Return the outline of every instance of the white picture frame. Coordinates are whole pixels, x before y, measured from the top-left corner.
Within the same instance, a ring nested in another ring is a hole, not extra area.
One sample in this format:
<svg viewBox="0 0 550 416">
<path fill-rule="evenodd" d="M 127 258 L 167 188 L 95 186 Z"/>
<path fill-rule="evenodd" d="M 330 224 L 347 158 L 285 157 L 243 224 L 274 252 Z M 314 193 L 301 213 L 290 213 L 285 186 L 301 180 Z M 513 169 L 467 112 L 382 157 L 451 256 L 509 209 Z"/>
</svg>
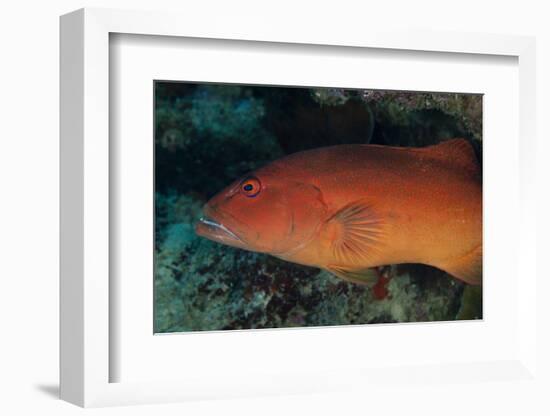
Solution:
<svg viewBox="0 0 550 416">
<path fill-rule="evenodd" d="M 282 44 L 325 45 L 392 50 L 426 51 L 444 54 L 501 55 L 517 58 L 519 70 L 519 165 L 519 215 L 517 247 L 518 269 L 523 271 L 522 286 L 517 289 L 518 352 L 505 360 L 464 363 L 443 362 L 439 365 L 418 363 L 412 379 L 424 382 L 455 379 L 478 384 L 486 378 L 537 382 L 536 342 L 536 312 L 535 227 L 534 208 L 535 130 L 535 43 L 533 38 L 503 35 L 455 33 L 408 32 L 368 30 L 328 33 L 324 28 L 313 25 L 307 33 L 295 28 L 244 20 L 236 34 L 234 25 L 221 19 L 204 26 L 203 21 L 176 14 L 98 9 L 83 9 L 61 17 L 61 358 L 61 398 L 84 407 L 189 400 L 199 398 L 238 397 L 271 394 L 333 391 L 368 385 L 403 377 L 412 371 L 384 368 L 367 370 L 331 369 L 323 379 L 313 372 L 299 375 L 286 372 L 260 380 L 230 382 L 232 376 L 222 373 L 217 383 L 207 377 L 143 382 L 111 382 L 110 365 L 119 358 L 110 348 L 110 313 L 113 309 L 109 276 L 113 264 L 109 257 L 110 221 L 110 171 L 113 167 L 109 151 L 109 36 L 115 33 L 257 42 L 276 42 Z"/>
</svg>

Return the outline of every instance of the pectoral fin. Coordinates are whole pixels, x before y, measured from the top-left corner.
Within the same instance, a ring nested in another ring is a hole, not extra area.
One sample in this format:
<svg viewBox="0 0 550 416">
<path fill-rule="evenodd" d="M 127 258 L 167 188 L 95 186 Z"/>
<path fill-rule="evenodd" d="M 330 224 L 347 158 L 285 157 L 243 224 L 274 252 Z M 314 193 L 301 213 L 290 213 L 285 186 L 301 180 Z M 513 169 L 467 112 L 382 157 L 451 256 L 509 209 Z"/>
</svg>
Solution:
<svg viewBox="0 0 550 416">
<path fill-rule="evenodd" d="M 364 200 L 357 200 L 347 205 L 334 214 L 326 223 L 322 231 L 324 238 L 331 242 L 334 260 L 334 264 L 345 265 L 355 270 L 369 267 L 374 253 L 379 252 L 382 243 L 383 231 L 383 222 L 381 216 L 377 214 L 375 209 Z"/>
<path fill-rule="evenodd" d="M 351 270 L 341 266 L 335 265 L 328 265 L 327 270 L 337 276 L 349 282 L 357 284 L 366 285 L 369 287 L 373 287 L 378 281 L 379 275 L 374 268 L 367 268 L 359 270 Z"/>
</svg>

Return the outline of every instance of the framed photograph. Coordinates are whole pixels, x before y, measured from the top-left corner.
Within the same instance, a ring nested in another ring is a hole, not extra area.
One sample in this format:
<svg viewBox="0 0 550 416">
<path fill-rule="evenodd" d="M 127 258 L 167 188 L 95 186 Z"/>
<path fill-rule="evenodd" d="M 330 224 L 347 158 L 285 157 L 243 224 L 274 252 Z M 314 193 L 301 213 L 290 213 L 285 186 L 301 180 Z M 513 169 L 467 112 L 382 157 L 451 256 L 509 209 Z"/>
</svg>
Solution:
<svg viewBox="0 0 550 416">
<path fill-rule="evenodd" d="M 532 183 L 534 164 L 534 40 L 526 37 L 439 33 L 328 32 L 314 25 L 306 35 L 298 29 L 247 25 L 237 35 L 225 21 L 207 26 L 173 14 L 85 9 L 61 17 L 61 398 L 82 406 L 96 406 L 340 391 L 373 391 L 399 380 L 400 385 L 502 381 L 537 383 L 535 303 L 536 278 Z"/>
</svg>

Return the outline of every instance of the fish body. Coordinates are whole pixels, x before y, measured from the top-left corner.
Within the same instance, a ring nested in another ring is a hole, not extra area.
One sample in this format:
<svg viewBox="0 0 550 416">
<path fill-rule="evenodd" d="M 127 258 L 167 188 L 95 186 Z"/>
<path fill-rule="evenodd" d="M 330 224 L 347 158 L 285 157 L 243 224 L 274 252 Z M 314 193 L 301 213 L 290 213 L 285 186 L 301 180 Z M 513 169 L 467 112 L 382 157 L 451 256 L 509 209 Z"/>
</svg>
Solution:
<svg viewBox="0 0 550 416">
<path fill-rule="evenodd" d="M 323 268 L 346 280 L 361 283 L 373 283 L 369 268 L 390 264 L 420 263 L 437 267 L 468 283 L 481 284 L 482 262 L 482 197 L 480 169 L 471 145 L 462 138 L 423 148 L 407 148 L 373 145 L 340 145 L 296 153 L 270 163 L 231 185 L 210 200 L 204 208 L 204 217 L 195 227 L 198 234 L 219 242 L 253 251 L 265 252 L 294 263 Z"/>
</svg>

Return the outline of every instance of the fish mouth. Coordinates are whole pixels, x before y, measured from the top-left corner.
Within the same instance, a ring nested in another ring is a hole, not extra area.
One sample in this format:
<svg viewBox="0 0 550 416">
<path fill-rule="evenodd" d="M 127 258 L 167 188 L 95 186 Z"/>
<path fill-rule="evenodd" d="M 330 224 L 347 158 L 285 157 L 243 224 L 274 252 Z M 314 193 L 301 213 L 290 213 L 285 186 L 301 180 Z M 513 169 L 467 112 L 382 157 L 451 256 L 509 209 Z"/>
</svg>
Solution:
<svg viewBox="0 0 550 416">
<path fill-rule="evenodd" d="M 195 232 L 199 235 L 212 240 L 230 245 L 243 244 L 243 241 L 237 235 L 224 225 L 209 216 L 203 216 L 198 221 L 195 227 Z"/>
</svg>

